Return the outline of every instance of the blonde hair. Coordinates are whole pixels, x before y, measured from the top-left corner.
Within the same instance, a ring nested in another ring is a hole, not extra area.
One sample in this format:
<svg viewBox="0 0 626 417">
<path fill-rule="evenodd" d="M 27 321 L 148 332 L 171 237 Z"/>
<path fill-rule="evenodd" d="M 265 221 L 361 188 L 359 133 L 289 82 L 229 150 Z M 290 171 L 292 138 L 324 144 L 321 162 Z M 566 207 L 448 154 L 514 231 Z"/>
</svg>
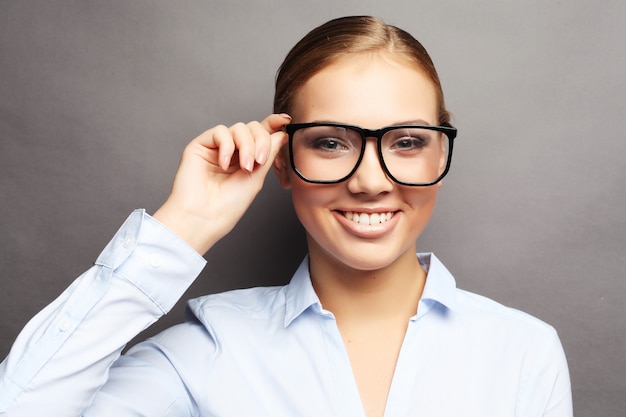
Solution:
<svg viewBox="0 0 626 417">
<path fill-rule="evenodd" d="M 293 47 L 279 68 L 276 76 L 274 106 L 274 113 L 289 113 L 293 106 L 293 98 L 298 89 L 316 73 L 339 59 L 348 55 L 384 50 L 402 57 L 416 64 L 433 82 L 437 95 L 438 102 L 439 124 L 447 124 L 450 120 L 450 113 L 446 110 L 440 81 L 433 62 L 424 47 L 410 34 L 377 18 L 369 16 L 350 16 L 332 20 L 312 30 Z"/>
</svg>

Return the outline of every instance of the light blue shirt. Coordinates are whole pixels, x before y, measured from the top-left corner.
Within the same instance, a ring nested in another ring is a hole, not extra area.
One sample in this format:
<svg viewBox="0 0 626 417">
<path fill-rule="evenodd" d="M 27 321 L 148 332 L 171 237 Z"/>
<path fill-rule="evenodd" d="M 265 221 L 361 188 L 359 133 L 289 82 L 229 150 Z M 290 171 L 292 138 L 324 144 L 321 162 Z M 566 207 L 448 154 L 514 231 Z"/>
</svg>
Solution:
<svg viewBox="0 0 626 417">
<path fill-rule="evenodd" d="M 204 266 L 204 259 L 141 210 L 132 214 L 91 269 L 27 325 L 18 338 L 8 358 L 0 365 L 0 415 L 13 417 L 41 415 L 52 416 L 287 416 L 365 416 L 350 363 L 333 315 L 322 306 L 311 284 L 306 258 L 287 286 L 247 289 L 206 296 L 189 302 L 188 320 L 131 349 L 125 356 L 118 356 L 125 343 L 172 307 Z M 540 320 L 477 295 L 456 288 L 454 278 L 433 254 L 418 254 L 420 262 L 429 275 L 416 314 L 410 319 L 392 382 L 385 413 L 387 417 L 410 416 L 498 416 L 572 416 L 572 406 L 569 376 L 564 354 L 555 330 Z"/>
</svg>

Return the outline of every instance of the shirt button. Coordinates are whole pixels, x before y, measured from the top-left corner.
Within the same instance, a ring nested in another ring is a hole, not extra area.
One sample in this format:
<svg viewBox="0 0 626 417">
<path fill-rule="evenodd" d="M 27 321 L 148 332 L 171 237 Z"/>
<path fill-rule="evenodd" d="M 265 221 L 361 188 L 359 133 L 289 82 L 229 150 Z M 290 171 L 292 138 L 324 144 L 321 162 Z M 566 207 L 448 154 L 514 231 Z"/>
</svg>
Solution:
<svg viewBox="0 0 626 417">
<path fill-rule="evenodd" d="M 151 266 L 155 268 L 159 268 L 162 264 L 162 260 L 160 256 L 156 255 L 151 255 L 150 258 L 150 262 Z"/>
<path fill-rule="evenodd" d="M 133 243 L 133 238 L 129 236 L 124 239 L 123 244 L 122 244 L 124 248 L 128 249 Z"/>
<path fill-rule="evenodd" d="M 61 322 L 59 326 L 59 330 L 63 332 L 69 331 L 71 327 L 71 323 L 69 321 L 65 320 Z"/>
</svg>

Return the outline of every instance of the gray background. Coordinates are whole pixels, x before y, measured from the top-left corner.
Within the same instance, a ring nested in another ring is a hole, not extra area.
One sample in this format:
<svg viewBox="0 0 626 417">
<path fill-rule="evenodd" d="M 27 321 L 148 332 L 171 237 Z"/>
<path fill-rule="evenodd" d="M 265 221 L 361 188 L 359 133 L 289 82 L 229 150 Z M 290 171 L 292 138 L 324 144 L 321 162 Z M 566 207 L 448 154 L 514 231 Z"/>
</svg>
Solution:
<svg viewBox="0 0 626 417">
<path fill-rule="evenodd" d="M 5 355 L 22 325 L 89 265 L 133 208 L 144 207 L 152 213 L 167 195 L 182 147 L 191 139 L 214 124 L 263 118 L 270 110 L 275 69 L 294 42 L 313 27 L 333 17 L 348 14 L 374 14 L 413 33 L 429 50 L 438 68 L 459 135 L 452 170 L 441 191 L 437 212 L 419 243 L 420 250 L 434 250 L 456 276 L 460 287 L 489 296 L 537 316 L 557 327 L 570 363 L 576 416 L 622 416 L 626 407 L 626 220 L 624 113 L 626 101 L 626 4 L 622 1 L 535 1 L 513 2 L 479 1 L 186 1 L 2 1 L 0 8 L 0 357 Z M 184 298 L 225 289 L 286 282 L 305 252 L 302 233 L 290 205 L 289 196 L 271 175 L 266 187 L 234 232 L 207 255 L 209 265 Z M 148 334 L 182 319 L 183 302 Z"/>
</svg>

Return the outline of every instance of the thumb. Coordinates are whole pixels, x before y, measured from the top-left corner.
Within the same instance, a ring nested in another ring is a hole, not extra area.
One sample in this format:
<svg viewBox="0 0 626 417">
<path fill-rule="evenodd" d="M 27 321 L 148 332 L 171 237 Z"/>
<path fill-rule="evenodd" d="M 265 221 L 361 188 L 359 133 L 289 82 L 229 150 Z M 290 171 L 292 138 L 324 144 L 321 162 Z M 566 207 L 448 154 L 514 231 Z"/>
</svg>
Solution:
<svg viewBox="0 0 626 417">
<path fill-rule="evenodd" d="M 267 161 L 265 165 L 270 166 L 273 162 L 282 148 L 288 141 L 288 137 L 287 133 L 281 130 L 278 130 L 270 135 L 271 142 L 271 146 Z"/>
<path fill-rule="evenodd" d="M 290 123 L 292 119 L 291 116 L 285 113 L 278 114 L 272 114 L 265 118 L 261 123 L 262 125 L 270 134 L 283 130 L 284 126 Z"/>
<path fill-rule="evenodd" d="M 287 141 L 288 140 L 288 136 L 284 130 L 284 126 L 290 123 L 292 119 L 291 116 L 285 113 L 273 114 L 269 116 L 261 122 L 265 129 L 270 133 L 271 145 L 270 151 L 268 157 L 267 165 L 271 165 L 280 150 Z"/>
</svg>

